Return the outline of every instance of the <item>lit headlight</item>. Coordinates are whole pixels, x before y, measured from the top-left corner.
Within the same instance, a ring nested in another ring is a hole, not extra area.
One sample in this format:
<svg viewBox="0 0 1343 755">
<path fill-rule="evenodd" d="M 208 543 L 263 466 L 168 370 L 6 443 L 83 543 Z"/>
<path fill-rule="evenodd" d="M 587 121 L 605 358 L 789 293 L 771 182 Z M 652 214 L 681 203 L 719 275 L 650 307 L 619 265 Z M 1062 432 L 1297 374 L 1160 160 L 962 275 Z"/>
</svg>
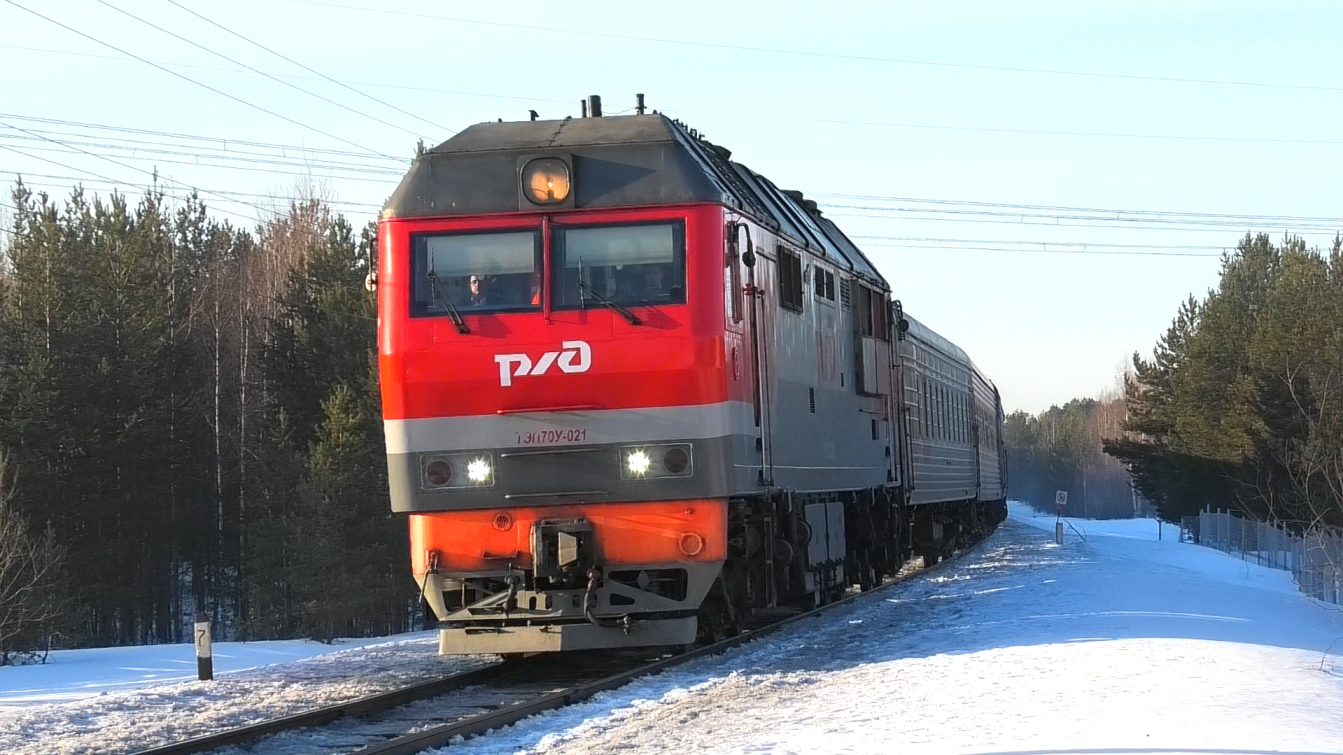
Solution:
<svg viewBox="0 0 1343 755">
<path fill-rule="evenodd" d="M 420 455 L 421 478 L 420 485 L 422 490 L 439 490 L 481 488 L 493 487 L 495 480 L 492 454 L 485 452 L 466 452 L 462 453 L 441 453 Z"/>
<path fill-rule="evenodd" d="M 646 475 L 651 465 L 651 460 L 646 451 L 642 449 L 639 449 L 629 452 L 626 458 L 626 466 L 630 475 L 641 477 Z"/>
<path fill-rule="evenodd" d="M 557 158 L 538 158 L 530 161 L 523 167 L 521 179 L 523 190 L 527 198 L 532 202 L 539 205 L 550 205 L 564 202 L 568 197 L 571 185 L 568 165 L 564 161 Z"/>
<path fill-rule="evenodd" d="M 693 475 L 693 445 L 687 443 L 637 446 L 629 446 L 621 448 L 621 475 L 624 480 L 631 480 L 688 477 Z"/>
<path fill-rule="evenodd" d="M 492 472 L 492 467 L 488 459 L 484 458 L 478 458 L 471 461 L 467 467 L 467 476 L 470 481 L 477 484 L 483 484 L 489 482 Z"/>
</svg>

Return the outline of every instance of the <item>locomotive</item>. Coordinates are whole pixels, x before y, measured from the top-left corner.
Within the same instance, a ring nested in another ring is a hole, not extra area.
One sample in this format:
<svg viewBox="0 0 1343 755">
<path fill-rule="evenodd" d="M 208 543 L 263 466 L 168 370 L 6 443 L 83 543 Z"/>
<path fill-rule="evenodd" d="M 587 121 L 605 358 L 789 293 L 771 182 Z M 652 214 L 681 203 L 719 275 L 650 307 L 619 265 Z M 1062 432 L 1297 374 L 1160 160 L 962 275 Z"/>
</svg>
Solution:
<svg viewBox="0 0 1343 755">
<path fill-rule="evenodd" d="M 597 97 L 582 118 L 477 124 L 418 156 L 380 215 L 378 238 L 379 360 L 392 511 L 408 515 L 413 573 L 440 628 L 440 652 L 513 654 L 615 647 L 685 645 L 734 633 L 757 611 L 827 603 L 855 584 L 868 589 L 918 555 L 930 564 L 992 529 L 1006 515 L 1001 403 L 995 388 L 963 351 L 903 312 L 885 278 L 813 201 L 773 184 L 679 121 L 643 109 L 635 115 L 602 117 Z"/>
</svg>

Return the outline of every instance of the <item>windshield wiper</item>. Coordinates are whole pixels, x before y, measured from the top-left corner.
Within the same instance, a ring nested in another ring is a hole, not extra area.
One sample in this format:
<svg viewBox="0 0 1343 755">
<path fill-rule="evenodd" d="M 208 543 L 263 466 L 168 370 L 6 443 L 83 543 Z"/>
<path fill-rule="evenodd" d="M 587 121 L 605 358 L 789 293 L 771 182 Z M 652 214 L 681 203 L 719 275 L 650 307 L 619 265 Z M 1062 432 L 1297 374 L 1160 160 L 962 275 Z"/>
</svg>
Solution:
<svg viewBox="0 0 1343 755">
<path fill-rule="evenodd" d="M 600 293 L 589 284 L 580 278 L 577 284 L 580 296 L 580 305 L 586 308 L 586 303 L 583 297 L 585 293 L 590 295 L 600 303 L 617 311 L 632 325 L 638 326 L 642 324 L 642 320 L 627 308 Z"/>
<path fill-rule="evenodd" d="M 469 334 L 470 330 L 459 313 L 448 294 L 444 289 L 432 265 L 428 273 L 428 277 L 431 283 L 431 289 L 436 300 L 447 309 L 449 315 L 457 330 L 461 334 Z"/>
</svg>

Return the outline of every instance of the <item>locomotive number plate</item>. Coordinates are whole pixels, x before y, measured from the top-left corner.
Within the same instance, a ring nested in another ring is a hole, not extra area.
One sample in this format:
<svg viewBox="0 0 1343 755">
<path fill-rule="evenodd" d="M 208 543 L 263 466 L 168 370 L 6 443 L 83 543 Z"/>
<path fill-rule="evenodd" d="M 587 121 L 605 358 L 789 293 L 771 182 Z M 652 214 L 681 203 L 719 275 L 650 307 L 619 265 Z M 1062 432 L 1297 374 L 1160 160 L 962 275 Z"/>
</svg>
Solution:
<svg viewBox="0 0 1343 755">
<path fill-rule="evenodd" d="M 587 442 L 587 428 L 568 428 L 566 429 L 541 429 L 516 433 L 517 445 L 525 446 L 534 445 L 546 445 Z"/>
</svg>

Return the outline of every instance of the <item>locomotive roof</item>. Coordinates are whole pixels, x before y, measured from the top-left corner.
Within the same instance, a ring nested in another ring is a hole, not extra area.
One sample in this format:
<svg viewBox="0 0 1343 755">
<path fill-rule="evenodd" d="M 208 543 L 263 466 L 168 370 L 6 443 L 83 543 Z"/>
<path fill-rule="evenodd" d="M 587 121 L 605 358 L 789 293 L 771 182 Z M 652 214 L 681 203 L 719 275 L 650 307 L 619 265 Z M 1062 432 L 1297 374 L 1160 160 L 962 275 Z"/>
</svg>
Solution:
<svg viewBox="0 0 1343 755">
<path fill-rule="evenodd" d="M 799 245 L 884 288 L 885 280 L 868 259 L 834 223 L 806 207 L 799 193 L 782 191 L 765 177 L 730 159 L 730 153 L 662 114 L 539 121 L 475 124 L 418 157 L 382 210 L 384 219 L 509 212 L 534 209 L 521 200 L 517 180 L 520 159 L 563 155 L 573 162 L 574 175 L 574 208 L 603 208 L 699 202 L 718 203 L 733 207 Z"/>
</svg>

